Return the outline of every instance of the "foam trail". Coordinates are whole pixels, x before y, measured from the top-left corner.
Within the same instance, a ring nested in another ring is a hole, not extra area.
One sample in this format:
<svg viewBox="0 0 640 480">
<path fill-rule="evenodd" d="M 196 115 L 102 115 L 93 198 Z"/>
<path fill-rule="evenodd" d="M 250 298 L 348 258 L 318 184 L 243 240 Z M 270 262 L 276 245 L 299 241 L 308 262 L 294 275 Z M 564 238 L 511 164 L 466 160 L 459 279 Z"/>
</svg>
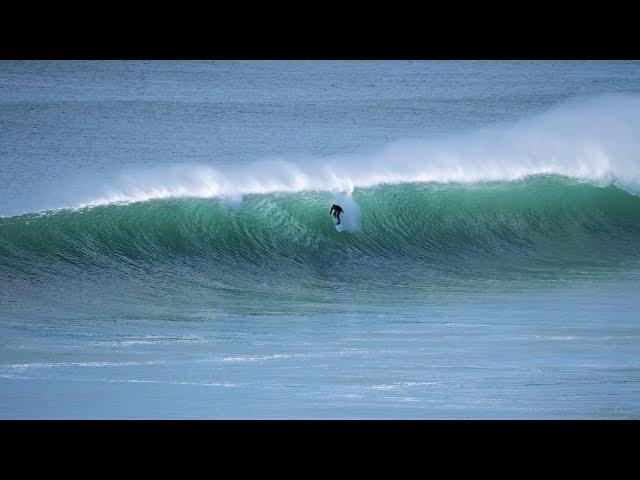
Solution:
<svg viewBox="0 0 640 480">
<path fill-rule="evenodd" d="M 220 169 L 201 165 L 186 165 L 160 169 L 124 172 L 118 180 L 94 189 L 91 197 L 77 198 L 60 207 L 83 207 L 114 203 L 125 203 L 175 197 L 223 198 L 232 207 L 238 209 L 246 195 L 313 191 L 340 192 L 342 202 L 348 205 L 346 220 L 351 228 L 358 228 L 357 207 L 348 194 L 356 188 L 365 188 L 383 184 L 394 184 L 418 182 L 469 183 L 518 180 L 532 175 L 551 174 L 586 180 L 598 185 L 615 184 L 633 193 L 640 194 L 640 95 L 604 95 L 587 100 L 565 102 L 542 114 L 507 125 L 497 125 L 470 132 L 435 138 L 399 141 L 376 153 L 368 155 L 346 155 L 318 158 L 284 158 L 261 161 L 242 167 Z"/>
</svg>

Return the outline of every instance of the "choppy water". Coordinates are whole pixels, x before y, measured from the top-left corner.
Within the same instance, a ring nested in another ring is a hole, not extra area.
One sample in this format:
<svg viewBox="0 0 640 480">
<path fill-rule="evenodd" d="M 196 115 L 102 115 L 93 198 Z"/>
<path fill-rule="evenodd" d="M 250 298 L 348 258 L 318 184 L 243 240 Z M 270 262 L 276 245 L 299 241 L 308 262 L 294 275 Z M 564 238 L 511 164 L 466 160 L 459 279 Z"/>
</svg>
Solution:
<svg viewBox="0 0 640 480">
<path fill-rule="evenodd" d="M 640 416 L 640 91 L 639 62 L 1 62 L 0 67 L 0 411 L 1 418 L 636 418 Z M 344 207 L 344 232 L 336 232 L 327 210 L 335 201 Z"/>
</svg>

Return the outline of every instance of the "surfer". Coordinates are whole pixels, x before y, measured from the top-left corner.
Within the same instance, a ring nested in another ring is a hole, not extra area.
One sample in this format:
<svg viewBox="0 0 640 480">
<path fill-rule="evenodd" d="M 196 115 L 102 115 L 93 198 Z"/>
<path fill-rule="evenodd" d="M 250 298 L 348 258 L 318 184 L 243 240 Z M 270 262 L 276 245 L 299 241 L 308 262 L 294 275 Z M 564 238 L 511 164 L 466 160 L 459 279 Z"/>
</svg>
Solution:
<svg viewBox="0 0 640 480">
<path fill-rule="evenodd" d="M 331 208 L 330 213 L 331 214 L 336 218 L 337 218 L 337 225 L 341 224 L 340 223 L 340 214 L 343 213 L 343 210 L 339 205 L 333 204 Z"/>
</svg>

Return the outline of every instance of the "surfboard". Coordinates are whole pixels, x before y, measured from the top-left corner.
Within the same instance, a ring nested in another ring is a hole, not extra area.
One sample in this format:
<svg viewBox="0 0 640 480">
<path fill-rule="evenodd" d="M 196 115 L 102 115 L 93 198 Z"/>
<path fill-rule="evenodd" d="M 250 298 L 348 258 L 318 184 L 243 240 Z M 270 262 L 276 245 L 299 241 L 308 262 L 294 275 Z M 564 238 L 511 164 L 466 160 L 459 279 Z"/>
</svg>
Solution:
<svg viewBox="0 0 640 480">
<path fill-rule="evenodd" d="M 342 232 L 343 225 L 342 221 L 340 224 L 337 224 L 337 218 L 335 217 L 333 217 L 333 221 L 336 229 L 338 232 Z"/>
</svg>

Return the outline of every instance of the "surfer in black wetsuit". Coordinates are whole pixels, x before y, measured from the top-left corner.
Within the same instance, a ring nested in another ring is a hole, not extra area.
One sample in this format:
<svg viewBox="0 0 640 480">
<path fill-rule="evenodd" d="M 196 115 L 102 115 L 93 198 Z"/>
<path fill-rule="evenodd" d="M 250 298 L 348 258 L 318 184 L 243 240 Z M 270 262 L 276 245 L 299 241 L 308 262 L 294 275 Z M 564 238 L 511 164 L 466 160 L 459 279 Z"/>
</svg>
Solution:
<svg viewBox="0 0 640 480">
<path fill-rule="evenodd" d="M 343 213 L 343 210 L 339 205 L 333 204 L 330 211 L 330 214 L 337 218 L 337 225 L 341 224 L 340 223 L 340 214 Z"/>
</svg>

